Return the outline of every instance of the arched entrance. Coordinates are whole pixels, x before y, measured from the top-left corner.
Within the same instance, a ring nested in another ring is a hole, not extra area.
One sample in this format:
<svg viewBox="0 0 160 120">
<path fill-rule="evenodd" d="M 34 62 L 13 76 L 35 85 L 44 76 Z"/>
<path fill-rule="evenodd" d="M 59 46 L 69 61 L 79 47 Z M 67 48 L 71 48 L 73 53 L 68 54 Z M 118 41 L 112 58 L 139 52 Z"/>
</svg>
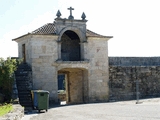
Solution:
<svg viewBox="0 0 160 120">
<path fill-rule="evenodd" d="M 80 39 L 76 33 L 70 30 L 66 30 L 68 31 L 64 32 L 61 38 L 61 59 L 64 61 L 79 61 L 81 60 L 80 45 Z"/>
<path fill-rule="evenodd" d="M 88 102 L 88 70 L 79 68 L 65 68 L 63 69 L 62 69 L 58 71 L 58 75 L 64 75 L 65 77 L 64 76 L 65 86 L 65 91 L 62 93 L 58 93 L 59 99 L 60 101 L 64 101 L 64 93 L 65 95 L 65 100 L 67 104 L 71 104 L 86 103 Z M 62 99 L 62 95 L 63 93 L 63 97 Z"/>
</svg>

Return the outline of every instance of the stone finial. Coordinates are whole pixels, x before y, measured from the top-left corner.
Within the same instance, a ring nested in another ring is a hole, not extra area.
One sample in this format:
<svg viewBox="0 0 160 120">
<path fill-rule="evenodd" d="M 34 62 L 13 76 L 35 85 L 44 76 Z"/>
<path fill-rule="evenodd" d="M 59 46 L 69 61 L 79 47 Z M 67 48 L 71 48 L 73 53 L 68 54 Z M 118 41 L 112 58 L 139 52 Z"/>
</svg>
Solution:
<svg viewBox="0 0 160 120">
<path fill-rule="evenodd" d="M 72 10 L 73 10 L 75 9 L 71 7 L 67 9 L 70 10 L 70 16 L 67 18 L 73 20 L 74 18 L 72 15 Z"/>
<path fill-rule="evenodd" d="M 83 21 L 84 19 L 85 21 L 86 16 L 84 12 L 83 12 L 81 17 Z"/>
<path fill-rule="evenodd" d="M 61 14 L 59 10 L 58 10 L 56 15 L 58 19 L 59 17 L 60 19 Z"/>
</svg>

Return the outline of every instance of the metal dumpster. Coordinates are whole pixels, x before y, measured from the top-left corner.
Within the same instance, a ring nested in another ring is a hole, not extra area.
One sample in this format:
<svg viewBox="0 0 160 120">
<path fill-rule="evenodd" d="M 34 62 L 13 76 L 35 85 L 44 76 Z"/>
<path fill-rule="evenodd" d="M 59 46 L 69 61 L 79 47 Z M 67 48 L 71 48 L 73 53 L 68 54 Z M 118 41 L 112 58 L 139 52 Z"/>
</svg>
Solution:
<svg viewBox="0 0 160 120">
<path fill-rule="evenodd" d="M 45 90 L 31 90 L 33 105 L 34 109 L 35 109 L 39 110 L 40 113 L 40 110 L 45 110 L 48 111 L 49 103 L 49 92 Z"/>
</svg>

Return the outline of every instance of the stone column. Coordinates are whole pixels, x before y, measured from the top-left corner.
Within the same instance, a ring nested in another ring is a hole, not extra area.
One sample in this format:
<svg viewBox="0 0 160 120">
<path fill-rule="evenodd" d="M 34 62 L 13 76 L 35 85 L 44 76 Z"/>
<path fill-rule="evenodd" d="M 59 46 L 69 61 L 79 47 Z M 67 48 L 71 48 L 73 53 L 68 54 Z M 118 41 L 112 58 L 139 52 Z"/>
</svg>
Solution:
<svg viewBox="0 0 160 120">
<path fill-rule="evenodd" d="M 88 41 L 82 41 L 84 42 L 80 42 L 81 52 L 81 61 L 85 61 L 87 59 L 85 55 L 87 50 L 85 49 L 88 47 L 85 47 L 87 42 Z"/>
<path fill-rule="evenodd" d="M 84 61 L 84 46 L 83 42 L 78 43 L 80 44 L 80 53 L 81 61 Z"/>
<path fill-rule="evenodd" d="M 62 42 L 61 41 L 57 41 L 58 47 L 58 60 L 56 61 L 62 61 L 61 56 L 61 44 Z"/>
</svg>

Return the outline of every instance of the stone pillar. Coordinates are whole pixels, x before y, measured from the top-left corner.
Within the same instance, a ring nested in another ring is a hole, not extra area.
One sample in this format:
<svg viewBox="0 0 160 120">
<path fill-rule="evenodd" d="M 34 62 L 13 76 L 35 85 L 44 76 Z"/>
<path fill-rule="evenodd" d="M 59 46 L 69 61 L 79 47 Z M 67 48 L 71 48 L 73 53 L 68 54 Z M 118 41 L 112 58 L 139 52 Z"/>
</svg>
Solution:
<svg viewBox="0 0 160 120">
<path fill-rule="evenodd" d="M 62 61 L 61 56 L 61 44 L 62 42 L 61 41 L 57 41 L 58 49 L 58 60 L 56 61 Z"/>
<path fill-rule="evenodd" d="M 83 70 L 82 74 L 83 78 L 83 84 L 82 88 L 83 94 L 83 101 L 84 103 L 88 103 L 89 102 L 88 97 L 89 99 L 88 90 L 89 90 L 88 85 L 88 70 Z"/>
<path fill-rule="evenodd" d="M 83 61 L 87 60 L 86 55 L 85 55 L 87 50 L 86 43 L 87 45 L 87 41 L 82 41 L 84 42 L 80 42 L 81 52 L 81 61 Z"/>
<path fill-rule="evenodd" d="M 81 54 L 80 52 L 81 60 L 82 61 L 84 61 L 84 43 L 82 42 L 80 42 L 80 50 Z"/>
</svg>

